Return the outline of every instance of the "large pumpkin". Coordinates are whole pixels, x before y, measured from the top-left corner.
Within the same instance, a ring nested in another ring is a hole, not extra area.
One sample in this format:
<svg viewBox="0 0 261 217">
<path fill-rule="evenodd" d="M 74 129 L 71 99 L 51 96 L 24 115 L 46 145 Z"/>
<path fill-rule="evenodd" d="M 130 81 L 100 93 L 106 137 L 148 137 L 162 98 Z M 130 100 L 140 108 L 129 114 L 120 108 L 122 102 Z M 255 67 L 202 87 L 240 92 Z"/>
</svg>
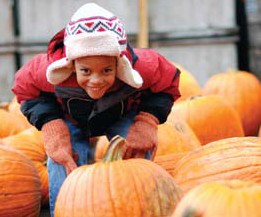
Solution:
<svg viewBox="0 0 261 217">
<path fill-rule="evenodd" d="M 181 158 L 177 163 L 172 174 L 175 180 L 182 188 L 185 192 L 202 183 L 224 179 L 228 180 L 233 179 L 238 179 L 246 181 L 254 181 L 261 184 L 261 138 L 257 137 L 235 137 L 220 140 L 207 144 L 190 152 Z"/>
<path fill-rule="evenodd" d="M 153 216 L 155 217 L 170 216 L 181 197 L 181 192 L 179 188 L 175 183 L 174 179 L 164 170 L 159 166 L 151 161 L 143 159 L 137 159 L 121 160 L 121 147 L 125 144 L 124 140 L 118 137 L 113 139 L 108 153 L 103 162 L 99 162 L 94 164 L 79 167 L 68 176 L 60 189 L 55 206 L 55 217 L 65 217 L 94 216 L 98 217 L 111 216 L 137 217 L 142 216 Z"/>
<path fill-rule="evenodd" d="M 229 102 L 238 112 L 240 116 L 241 120 L 243 124 L 243 128 L 246 136 L 256 136 L 258 132 L 258 129 L 261 123 L 261 84 L 258 78 L 253 74 L 248 72 L 242 71 L 232 71 L 230 72 L 220 73 L 212 76 L 206 83 L 204 87 L 204 92 L 207 94 L 216 94 L 221 96 Z"/>
<path fill-rule="evenodd" d="M 5 146 L 0 146 L 0 216 L 7 217 L 20 217 L 22 216 L 35 217 L 39 216 L 40 212 L 40 203 L 41 199 L 40 182 L 37 172 L 31 160 L 21 153 L 17 151 L 13 148 Z"/>
<path fill-rule="evenodd" d="M 23 152 L 26 156 L 32 160 L 38 172 L 40 178 L 41 184 L 42 206 L 44 206 L 48 205 L 49 199 L 48 173 L 46 165 L 47 156 L 46 155 L 43 144 L 43 139 L 41 131 L 38 131 L 35 127 L 31 127 L 17 134 L 3 138 L 2 140 L 2 144 L 10 146 L 18 150 Z"/>
<path fill-rule="evenodd" d="M 228 181 L 211 182 L 202 184 L 194 188 L 185 195 L 181 200 L 177 206 L 172 217 L 183 217 L 187 216 L 196 217 L 196 216 L 201 217 L 261 217 L 261 185 L 256 183 L 238 180 L 226 180 Z"/>
<path fill-rule="evenodd" d="M 166 122 L 170 124 L 175 120 L 180 118 L 182 120 L 186 121 L 191 128 L 194 132 L 202 145 L 206 144 L 213 141 L 225 138 L 234 137 L 244 136 L 242 125 L 240 118 L 236 110 L 227 102 L 219 96 L 210 95 L 208 96 L 199 96 L 193 97 L 175 104 L 172 108 L 171 112 Z"/>
</svg>

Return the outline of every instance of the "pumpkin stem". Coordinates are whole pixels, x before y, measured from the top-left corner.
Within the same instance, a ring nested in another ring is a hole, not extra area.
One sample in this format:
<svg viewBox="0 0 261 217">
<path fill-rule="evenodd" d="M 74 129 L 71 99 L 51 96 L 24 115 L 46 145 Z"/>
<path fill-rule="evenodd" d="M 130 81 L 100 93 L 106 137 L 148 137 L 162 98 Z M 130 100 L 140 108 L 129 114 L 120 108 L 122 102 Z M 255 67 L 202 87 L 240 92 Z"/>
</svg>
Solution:
<svg viewBox="0 0 261 217">
<path fill-rule="evenodd" d="M 120 160 L 122 160 L 122 155 L 123 147 L 125 146 L 126 140 L 122 137 L 118 135 L 114 137 L 110 140 L 110 143 L 104 157 L 102 161 L 105 162 L 110 162 Z"/>
</svg>

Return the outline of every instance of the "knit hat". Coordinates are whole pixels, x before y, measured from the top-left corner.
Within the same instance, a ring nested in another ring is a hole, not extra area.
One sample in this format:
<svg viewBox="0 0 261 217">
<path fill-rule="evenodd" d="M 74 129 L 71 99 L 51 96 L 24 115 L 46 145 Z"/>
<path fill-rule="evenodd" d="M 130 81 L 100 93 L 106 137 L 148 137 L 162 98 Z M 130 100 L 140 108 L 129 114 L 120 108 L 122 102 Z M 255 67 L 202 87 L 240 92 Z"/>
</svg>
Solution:
<svg viewBox="0 0 261 217">
<path fill-rule="evenodd" d="M 143 81 L 139 73 L 133 69 L 131 63 L 125 55 L 127 47 L 127 36 L 123 25 L 115 15 L 94 3 L 87 3 L 81 7 L 76 11 L 67 25 L 65 30 L 64 39 L 65 50 L 66 56 L 53 62 L 48 66 L 46 74 L 47 76 L 47 80 L 52 84 L 56 85 L 66 80 L 73 72 L 73 61 L 74 59 L 86 56 L 100 55 L 117 56 L 117 72 L 116 77 L 131 86 L 137 88 L 141 87 Z"/>
</svg>

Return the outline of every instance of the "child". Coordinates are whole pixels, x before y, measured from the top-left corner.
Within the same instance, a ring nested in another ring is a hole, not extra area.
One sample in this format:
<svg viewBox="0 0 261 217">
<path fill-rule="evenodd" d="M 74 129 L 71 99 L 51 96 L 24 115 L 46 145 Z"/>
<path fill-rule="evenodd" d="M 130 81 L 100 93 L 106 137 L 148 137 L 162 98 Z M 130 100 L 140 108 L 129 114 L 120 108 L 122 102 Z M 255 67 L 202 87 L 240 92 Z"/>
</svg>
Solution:
<svg viewBox="0 0 261 217">
<path fill-rule="evenodd" d="M 178 88 L 179 80 L 179 72 L 174 65 L 169 62 L 162 56 L 154 51 L 147 49 L 133 49 L 128 45 L 124 27 L 120 20 L 110 12 L 93 3 L 87 3 L 77 10 L 66 27 L 55 35 L 49 43 L 47 54 L 41 54 L 37 55 L 17 72 L 12 90 L 16 95 L 22 111 L 32 125 L 42 131 L 44 139 L 44 147 L 48 157 L 48 166 L 50 197 L 50 208 L 52 217 L 55 201 L 60 187 L 68 174 L 78 166 L 94 162 L 94 149 L 89 142 L 89 138 L 106 134 L 109 140 L 116 135 L 126 138 L 127 145 L 123 155 L 124 159 L 141 157 L 153 160 L 157 147 L 157 125 L 165 122 L 174 102 L 180 95 Z"/>
</svg>

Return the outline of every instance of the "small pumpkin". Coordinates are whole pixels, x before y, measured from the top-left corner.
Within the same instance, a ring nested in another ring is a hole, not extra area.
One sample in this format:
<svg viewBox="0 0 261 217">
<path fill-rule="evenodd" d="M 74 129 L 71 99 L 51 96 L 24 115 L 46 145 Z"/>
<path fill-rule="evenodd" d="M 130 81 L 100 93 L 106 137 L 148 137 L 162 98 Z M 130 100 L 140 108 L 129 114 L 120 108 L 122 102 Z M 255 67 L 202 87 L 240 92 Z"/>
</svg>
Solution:
<svg viewBox="0 0 261 217">
<path fill-rule="evenodd" d="M 5 146 L 0 146 L 0 211 L 0 216 L 20 217 L 23 216 L 39 216 L 40 212 L 41 191 L 40 190 L 40 180 L 36 170 L 31 160 L 24 155 L 13 148 Z"/>
<path fill-rule="evenodd" d="M 200 147 L 188 153 L 177 162 L 172 175 L 177 183 L 181 186 L 184 191 L 187 192 L 194 187 L 200 184 L 211 181 L 215 181 L 223 179 L 227 180 L 234 179 L 239 179 L 245 181 L 253 181 L 261 184 L 261 138 L 257 137 L 233 137 L 215 141 Z"/>
<path fill-rule="evenodd" d="M 1 140 L 1 143 L 10 147 L 12 147 L 24 153 L 28 158 L 32 160 L 37 170 L 38 174 L 39 175 L 41 184 L 42 206 L 47 206 L 49 202 L 49 196 L 48 173 L 46 165 L 47 157 L 47 156 L 44 149 L 43 142 L 42 132 L 37 130 L 35 127 L 31 127 L 17 134 L 6 137 Z"/>
<path fill-rule="evenodd" d="M 196 135 L 202 145 L 206 144 L 213 141 L 226 138 L 244 136 L 243 126 L 238 113 L 230 104 L 219 96 L 213 95 L 208 95 L 206 96 L 198 96 L 192 97 L 184 101 L 174 104 L 171 111 L 169 117 L 168 115 L 167 123 L 171 124 L 175 119 L 180 119 L 188 123 L 190 127 Z"/>
<path fill-rule="evenodd" d="M 259 217 L 261 216 L 261 211 L 260 207 L 261 203 L 261 185 L 254 182 L 238 180 L 221 180 L 223 181 L 205 183 L 195 187 L 188 192 L 181 200 L 177 206 L 172 216 L 173 217 L 182 217 L 186 216 L 203 217 Z"/>
<path fill-rule="evenodd" d="M 135 159 L 121 160 L 121 150 L 125 144 L 125 140 L 119 137 L 115 137 L 112 141 L 109 149 L 103 161 L 89 165 L 79 167 L 72 172 L 66 179 L 61 188 L 58 195 L 55 206 L 55 216 L 60 217 L 97 216 L 95 217 L 114 216 L 123 216 L 127 217 L 140 216 L 155 216 L 153 217 L 169 216 L 173 213 L 174 209 L 182 194 L 180 189 L 176 184 L 173 178 L 164 170 L 159 166 L 151 161 L 143 159 Z"/>
<path fill-rule="evenodd" d="M 244 71 L 230 71 L 228 72 L 220 73 L 216 74 L 209 78 L 205 85 L 203 89 L 205 94 L 216 94 L 222 97 L 228 101 L 238 112 L 243 126 L 245 136 L 257 136 L 259 125 L 260 127 L 261 121 L 261 84 L 258 78 L 252 73 Z"/>
</svg>

